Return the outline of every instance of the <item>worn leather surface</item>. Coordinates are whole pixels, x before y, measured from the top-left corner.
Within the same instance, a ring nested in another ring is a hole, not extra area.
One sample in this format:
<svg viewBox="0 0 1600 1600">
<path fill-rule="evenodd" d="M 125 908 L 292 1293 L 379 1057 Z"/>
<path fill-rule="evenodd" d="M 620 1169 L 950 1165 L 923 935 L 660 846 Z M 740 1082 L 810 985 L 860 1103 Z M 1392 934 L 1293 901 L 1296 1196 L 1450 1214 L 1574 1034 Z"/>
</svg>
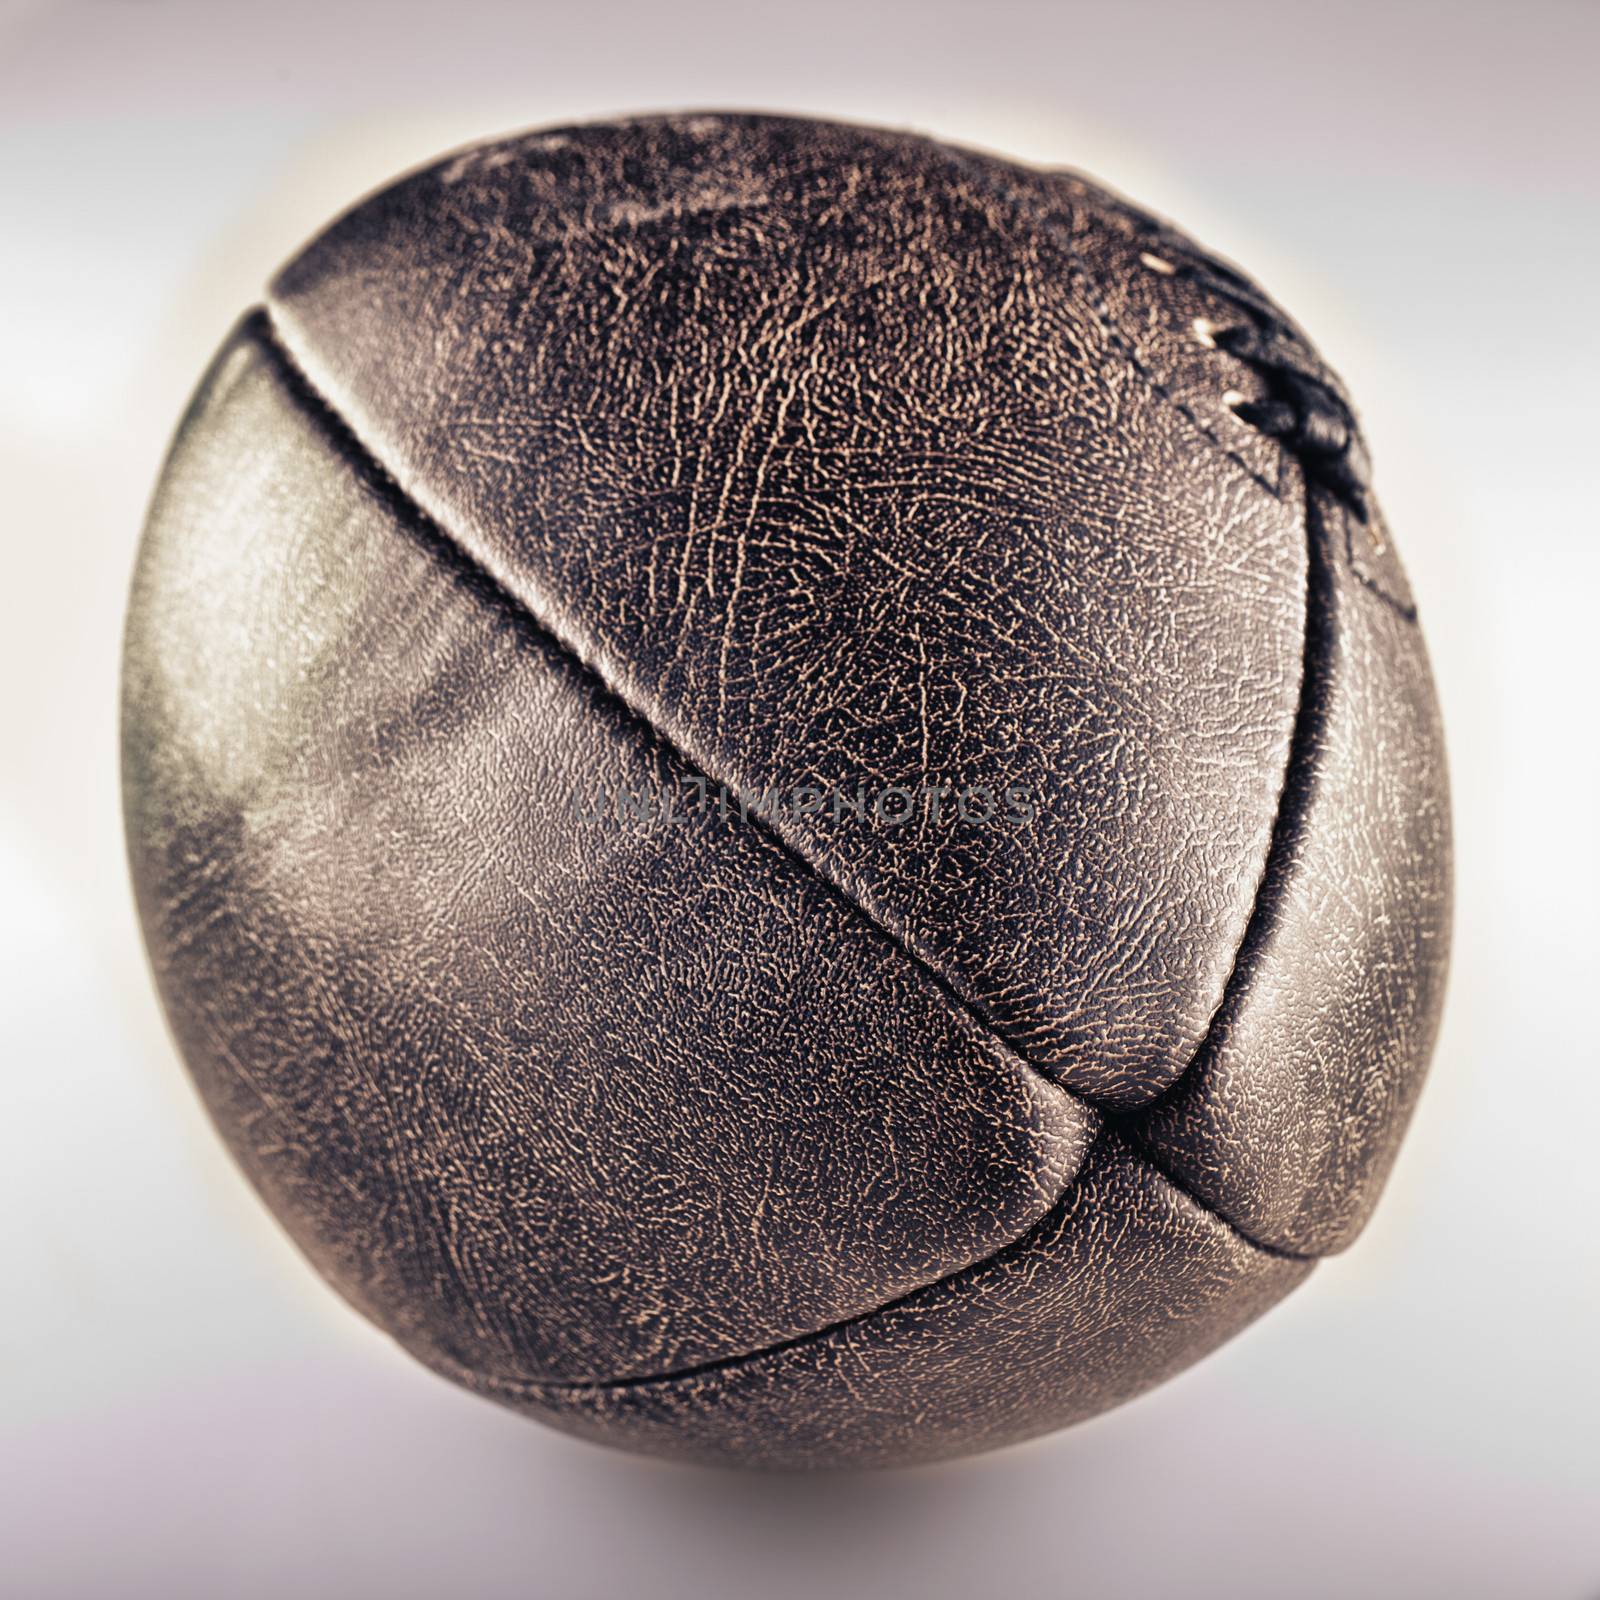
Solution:
<svg viewBox="0 0 1600 1600">
<path fill-rule="evenodd" d="M 702 769 L 742 788 L 1026 785 L 1039 804 L 1033 828 L 886 830 L 791 818 L 784 837 L 1043 1072 L 1101 1100 L 1140 1104 L 1183 1070 L 1215 1012 L 1263 870 L 1296 704 L 1307 559 L 1299 506 L 1216 464 L 1210 443 L 1133 371 L 1084 288 L 1081 249 L 1023 208 L 991 169 L 911 140 L 775 119 L 716 118 L 559 132 L 482 149 L 395 186 L 338 222 L 278 276 L 268 309 L 293 359 L 420 506 Z"/>
<path fill-rule="evenodd" d="M 1312 1263 L 1262 1252 L 1174 1188 L 1112 1133 L 1101 1139 L 1060 1205 L 1013 1245 L 979 1268 L 917 1292 L 870 1317 L 780 1349 L 667 1381 L 572 1387 L 497 1384 L 446 1367 L 447 1374 L 502 1401 L 532 1410 L 571 1432 L 652 1452 L 806 1467 L 846 1461 L 877 1465 L 979 1450 L 1063 1426 L 1099 1412 L 1179 1370 L 1233 1335 L 1303 1279 Z"/>
<path fill-rule="evenodd" d="M 1179 240 L 1076 175 L 1041 174 L 907 137 L 772 118 L 699 116 L 535 134 L 455 156 L 358 206 L 290 264 L 224 348 L 182 428 L 151 514 L 129 616 L 123 737 L 130 858 L 153 964 L 177 1038 L 223 1136 L 294 1237 L 337 1288 L 437 1370 L 575 1430 L 647 1448 L 799 1462 L 943 1455 L 1062 1424 L 1138 1392 L 1232 1334 L 1354 1233 L 1374 1202 L 1419 1088 L 1440 1004 L 1448 928 L 1448 817 L 1437 719 L 1412 603 L 1381 516 L 1362 520 L 1236 412 L 1263 378 L 1200 335 L 1231 307 L 1166 260 Z M 933 815 L 890 826 L 846 809 L 597 820 L 575 796 L 676 791 L 698 782 L 742 792 L 1022 789 L 1031 818 Z"/>
<path fill-rule="evenodd" d="M 1305 1253 L 1328 1253 L 1348 1244 L 1370 1212 L 1415 1104 L 1438 1022 L 1437 998 L 1444 984 L 1450 930 L 1449 827 L 1441 727 L 1427 664 L 1389 532 L 1380 520 L 1365 528 L 1331 497 L 1316 495 L 1311 510 L 1314 637 L 1296 760 L 1281 811 L 1277 847 L 1236 979 L 1204 1049 L 1175 1091 L 1132 1121 L 1138 1136 L 1198 1194 L 1260 1240 Z"/>
<path fill-rule="evenodd" d="M 881 935 L 737 813 L 640 827 L 575 819 L 572 796 L 665 782 L 676 763 L 656 739 L 350 466 L 249 324 L 221 356 L 167 472 L 140 567 L 129 648 L 130 798 L 147 932 L 188 1061 L 248 1172 L 303 1245 L 356 1302 L 429 1355 L 501 1377 L 603 1378 L 666 1369 L 737 1353 L 851 1316 L 996 1250 L 1048 1211 L 1080 1162 L 1099 1118 L 995 1043 Z"/>
</svg>

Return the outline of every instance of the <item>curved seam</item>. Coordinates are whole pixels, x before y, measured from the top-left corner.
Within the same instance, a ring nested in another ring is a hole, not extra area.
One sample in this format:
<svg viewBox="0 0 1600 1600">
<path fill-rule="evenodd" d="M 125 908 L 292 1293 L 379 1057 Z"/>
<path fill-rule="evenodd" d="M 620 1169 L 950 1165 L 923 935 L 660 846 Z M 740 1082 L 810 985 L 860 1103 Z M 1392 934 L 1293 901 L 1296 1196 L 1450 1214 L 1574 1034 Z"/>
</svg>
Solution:
<svg viewBox="0 0 1600 1600">
<path fill-rule="evenodd" d="M 836 1334 L 889 1313 L 920 1296 L 955 1285 L 994 1266 L 1014 1251 L 1020 1253 L 1064 1212 L 1082 1170 L 1105 1135 L 1102 1130 L 1089 1144 L 1077 1171 L 1067 1178 L 1049 1207 L 1029 1227 L 977 1259 L 913 1287 L 888 1300 L 825 1325 L 756 1348 L 657 1373 L 595 1380 L 515 1379 L 486 1376 L 454 1363 L 426 1357 L 427 1363 L 468 1387 L 515 1395 L 604 1393 L 659 1385 L 666 1386 L 733 1369 L 825 1340 Z"/>
<path fill-rule="evenodd" d="M 534 630 L 624 711 L 630 719 L 695 772 L 709 779 L 715 776 L 613 686 L 605 677 L 457 540 L 407 492 L 390 469 L 316 386 L 281 338 L 266 307 L 246 317 L 243 330 L 278 368 L 281 377 L 325 430 L 345 461 L 383 492 L 399 514 L 430 540 L 431 545 L 490 591 L 497 601 Z M 868 911 L 855 896 L 755 815 L 746 815 L 747 825 L 882 937 L 987 1040 L 1058 1093 L 1115 1121 L 1136 1115 L 1142 1107 L 1126 1114 L 1056 1079 L 1020 1051 L 952 987 L 946 978 Z M 1204 1053 L 1237 978 L 1248 938 L 1242 936 L 1204 1035 L 1164 1095 L 1183 1081 Z M 1203 1203 L 1150 1154 L 1140 1151 L 1141 1157 L 1155 1172 L 1255 1248 L 1271 1255 L 1286 1252 L 1251 1237 L 1229 1218 Z M 1277 834 L 1276 827 L 1263 861 L 1252 904 L 1251 921 L 1260 913 L 1260 889 L 1267 880 Z M 1273 816 L 1280 814 L 1294 767 L 1291 751 Z M 1307 679 L 1303 660 L 1299 700 L 1302 707 Z"/>
<path fill-rule="evenodd" d="M 695 755 L 614 683 L 584 654 L 420 504 L 301 366 L 264 306 L 245 317 L 245 330 L 282 373 L 286 383 L 318 419 L 348 465 L 360 471 L 441 557 L 468 574 L 588 679 L 591 685 L 695 775 L 742 796 L 742 785 L 719 777 L 714 764 Z M 885 941 L 959 1014 L 986 1039 L 1058 1092 L 1093 1110 L 1106 1110 L 1112 1102 L 1063 1082 L 1016 1046 L 984 1011 L 868 906 L 865 901 L 822 862 L 814 861 L 753 810 L 741 810 L 741 820 L 772 850 L 778 851 Z"/>
<path fill-rule="evenodd" d="M 727 782 L 609 680 L 606 674 L 541 616 L 417 501 L 309 376 L 285 342 L 265 307 L 245 319 L 248 332 L 277 367 L 292 390 L 322 423 L 348 464 L 363 472 L 443 558 L 465 572 L 579 670 L 593 686 L 693 774 L 742 796 L 740 784 Z M 979 1005 L 960 993 L 950 980 L 881 919 L 838 876 L 794 846 L 754 810 L 744 810 L 740 819 L 770 848 L 775 849 L 881 937 L 982 1036 L 1056 1091 L 1085 1106 L 1105 1113 L 1113 1103 L 1066 1084 L 1028 1056 L 1004 1034 Z"/>
<path fill-rule="evenodd" d="M 1152 1099 L 1128 1112 L 1107 1111 L 1106 1115 L 1156 1168 L 1172 1179 L 1140 1127 L 1181 1098 L 1200 1065 L 1212 1053 L 1218 1031 L 1235 1010 L 1239 977 L 1261 950 L 1268 925 L 1277 908 L 1281 864 L 1292 856 L 1301 834 L 1304 806 L 1297 797 L 1309 786 L 1306 776 L 1314 771 L 1313 757 L 1323 733 L 1326 712 L 1318 688 L 1333 650 L 1331 609 L 1318 587 L 1326 565 L 1316 543 L 1322 526 L 1315 493 L 1307 490 L 1304 518 L 1307 560 L 1303 608 L 1302 657 L 1295 715 L 1271 832 L 1249 914 L 1217 1006 L 1198 1045 L 1181 1072 Z"/>
<path fill-rule="evenodd" d="M 1305 583 L 1302 595 L 1302 650 L 1294 720 L 1271 828 L 1244 929 L 1205 1031 L 1179 1073 L 1145 1104 L 1126 1110 L 1093 1101 L 1148 1165 L 1259 1249 L 1277 1249 L 1253 1238 L 1215 1206 L 1203 1200 L 1173 1174 L 1137 1126 L 1159 1107 L 1174 1103 L 1209 1052 L 1218 1027 L 1229 1012 L 1239 974 L 1257 947 L 1260 926 L 1273 912 L 1268 892 L 1276 865 L 1293 844 L 1289 800 L 1316 739 L 1316 709 L 1311 696 L 1326 645 L 1313 616 L 1317 554 L 1312 486 L 1301 472 L 1301 520 L 1306 557 Z M 980 158 L 958 147 L 946 147 L 978 180 L 1060 241 L 1069 273 L 1078 281 L 1101 333 L 1151 391 L 1190 425 L 1218 455 L 1280 505 L 1287 504 L 1282 468 L 1297 465 L 1295 455 L 1276 440 L 1281 469 L 1278 484 L 1271 483 L 1224 441 L 1187 403 L 1176 397 L 1148 366 L 1112 310 L 1101 279 L 1076 246 L 1072 220 L 1084 212 L 1104 225 L 1102 209 L 1093 203 L 1061 202 L 1027 192 L 1004 173 L 992 172 Z M 1346 554 L 1354 574 L 1404 615 L 1404 609 L 1358 569 L 1346 521 Z"/>
<path fill-rule="evenodd" d="M 923 1296 L 956 1287 L 1026 1253 L 1061 1220 L 1073 1202 L 1076 1179 L 1070 1180 L 1052 1206 L 1030 1227 L 985 1256 L 867 1310 L 825 1326 L 754 1349 L 658 1373 L 599 1380 L 521 1380 L 486 1376 L 448 1360 L 420 1356 L 428 1366 L 458 1383 L 478 1391 L 518 1398 L 596 1395 L 678 1385 L 720 1373 L 735 1371 L 783 1354 L 820 1343 L 850 1329 L 899 1310 Z M 1122 1140 L 1130 1155 L 1208 1220 L 1219 1224 L 1252 1250 L 1271 1259 L 1310 1266 L 1321 1258 L 1256 1242 L 1206 1204 L 1137 1148 L 1118 1130 L 1107 1129 L 1098 1134 L 1084 1157 L 1084 1167 L 1109 1136 Z"/>
</svg>

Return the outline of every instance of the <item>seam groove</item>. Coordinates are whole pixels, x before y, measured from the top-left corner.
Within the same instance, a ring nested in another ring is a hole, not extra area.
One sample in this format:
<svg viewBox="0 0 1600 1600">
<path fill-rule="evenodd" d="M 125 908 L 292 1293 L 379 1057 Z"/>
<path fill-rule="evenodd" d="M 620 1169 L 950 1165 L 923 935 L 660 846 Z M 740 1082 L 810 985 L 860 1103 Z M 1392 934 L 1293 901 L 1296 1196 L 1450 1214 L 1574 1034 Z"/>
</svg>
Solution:
<svg viewBox="0 0 1600 1600">
<path fill-rule="evenodd" d="M 869 1309 L 814 1330 L 747 1351 L 658 1373 L 603 1380 L 517 1380 L 488 1377 L 448 1361 L 425 1357 L 425 1363 L 460 1384 L 479 1392 L 515 1398 L 529 1398 L 604 1394 L 675 1385 L 743 1367 L 827 1340 L 839 1333 L 895 1311 L 923 1295 L 959 1285 L 1026 1252 L 1058 1225 L 1072 1203 L 1076 1180 L 1070 1180 L 1054 1204 L 1030 1227 L 986 1256 Z M 1121 1132 L 1108 1129 L 1097 1136 L 1084 1158 L 1084 1166 L 1107 1137 L 1120 1138 L 1133 1156 L 1147 1166 L 1183 1200 L 1263 1256 L 1294 1263 L 1313 1263 L 1320 1258 L 1257 1242 L 1175 1180 Z"/>
<path fill-rule="evenodd" d="M 1265 947 L 1305 826 L 1305 820 L 1316 785 L 1314 755 L 1322 739 L 1327 717 L 1326 684 L 1334 643 L 1329 591 L 1332 580 L 1318 535 L 1324 531 L 1316 491 L 1308 490 L 1304 517 L 1308 555 L 1304 604 L 1304 636 L 1300 683 L 1289 751 L 1260 882 L 1218 1006 L 1202 1039 L 1181 1074 L 1147 1103 L 1124 1113 L 1107 1112 L 1107 1119 L 1161 1171 L 1167 1171 L 1144 1135 L 1142 1125 L 1181 1098 L 1203 1062 L 1213 1054 L 1221 1030 L 1231 1021 L 1240 1000 L 1239 985 Z"/>
<path fill-rule="evenodd" d="M 357 471 L 428 544 L 440 558 L 488 593 L 499 607 L 519 618 L 587 678 L 593 688 L 696 776 L 742 795 L 742 786 L 723 777 L 612 683 L 604 671 L 540 615 L 415 499 L 339 410 L 323 394 L 287 345 L 264 306 L 246 318 L 244 329 L 273 364 L 288 387 L 323 428 L 347 464 Z M 755 811 L 740 818 L 770 848 L 776 850 L 880 936 L 954 1009 L 988 1040 L 1054 1090 L 1091 1109 L 1104 1112 L 1109 1102 L 1063 1083 L 1011 1041 L 977 1003 L 967 997 L 901 935 L 889 926 L 838 876 L 794 846 Z"/>
<path fill-rule="evenodd" d="M 573 663 L 605 698 L 617 704 L 634 723 L 701 777 L 720 781 L 663 729 L 610 684 L 603 674 L 478 560 L 409 494 L 393 473 L 316 386 L 285 343 L 268 310 L 262 306 L 245 317 L 240 331 L 255 343 L 348 464 L 444 559 Z M 1016 1047 L 936 969 L 869 911 L 852 892 L 777 834 L 759 815 L 743 818 L 756 834 L 873 929 L 987 1039 L 1057 1093 L 1099 1114 L 1119 1129 L 1144 1108 L 1122 1113 L 1098 1098 L 1063 1084 Z M 1268 881 L 1280 835 L 1276 820 L 1263 865 L 1249 922 L 1204 1035 L 1166 1094 L 1184 1081 L 1205 1053 L 1241 970 L 1250 925 L 1262 914 L 1261 889 Z M 1199 1199 L 1142 1145 L 1137 1154 L 1164 1180 L 1252 1247 L 1268 1255 L 1310 1260 L 1253 1238 L 1224 1214 Z M 1292 744 L 1277 808 L 1279 813 L 1296 767 Z M 976 1271 L 1016 1244 L 1017 1240 L 955 1273 Z M 1303 707 L 1307 679 L 1303 670 L 1297 719 Z M 1044 1216 L 1053 1216 L 1061 1203 L 1059 1199 Z M 829 1332 L 796 1336 L 796 1342 Z"/>
</svg>

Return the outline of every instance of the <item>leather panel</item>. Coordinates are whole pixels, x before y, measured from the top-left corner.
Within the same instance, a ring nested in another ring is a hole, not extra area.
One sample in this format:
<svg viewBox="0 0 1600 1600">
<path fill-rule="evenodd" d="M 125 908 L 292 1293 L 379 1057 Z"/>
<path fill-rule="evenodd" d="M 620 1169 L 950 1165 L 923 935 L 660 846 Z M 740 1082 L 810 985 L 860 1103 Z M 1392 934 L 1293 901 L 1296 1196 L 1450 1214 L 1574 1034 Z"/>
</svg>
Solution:
<svg viewBox="0 0 1600 1600">
<path fill-rule="evenodd" d="M 420 505 L 700 768 L 740 789 L 1023 788 L 1038 810 L 1031 825 L 863 823 L 851 813 L 780 818 L 782 836 L 1032 1063 L 1084 1094 L 1121 1107 L 1143 1104 L 1175 1080 L 1207 1031 L 1251 911 L 1284 778 L 1303 644 L 1306 537 L 1293 469 L 1281 496 L 1235 466 L 1138 361 L 1083 286 L 1085 237 L 1116 243 L 1095 215 L 1051 229 L 965 155 L 899 136 L 773 118 L 691 117 L 540 134 L 471 151 L 389 188 L 338 222 L 279 275 L 269 301 L 276 328 L 309 378 Z"/>
<path fill-rule="evenodd" d="M 1171 1096 L 1132 1121 L 1140 1139 L 1198 1195 L 1258 1238 L 1298 1252 L 1325 1253 L 1347 1246 L 1372 1211 L 1421 1089 L 1441 1013 L 1450 937 L 1451 831 L 1442 733 L 1425 648 L 1407 601 L 1410 596 L 1381 516 L 1364 526 L 1330 495 L 1313 497 L 1312 678 L 1278 845 L 1231 995 L 1200 1059 Z"/>
<path fill-rule="evenodd" d="M 489 1386 L 456 1369 L 447 1375 L 575 1433 L 640 1450 L 782 1466 L 916 1461 L 974 1451 L 1067 1425 L 1138 1394 L 1229 1338 L 1303 1280 L 1313 1264 L 1263 1253 L 1175 1189 L 1116 1137 L 1099 1140 L 1071 1190 L 1034 1231 L 995 1259 L 850 1325 L 775 1352 L 675 1380 L 590 1389 Z"/>
<path fill-rule="evenodd" d="M 1417 1097 L 1438 1019 L 1449 933 L 1449 815 L 1441 737 L 1414 606 L 1346 393 L 1299 330 L 1246 278 L 1095 184 L 896 134 L 765 117 L 702 115 L 533 134 L 462 152 L 358 205 L 292 262 L 220 355 L 181 430 L 150 517 L 129 612 L 122 749 L 130 860 L 151 959 L 178 1042 L 223 1137 L 304 1252 L 351 1301 L 439 1372 L 579 1433 L 648 1450 L 793 1465 L 920 1459 L 990 1446 L 1092 1415 L 1173 1373 L 1243 1327 L 1361 1227 Z M 824 803 L 770 809 L 805 788 Z"/>
<path fill-rule="evenodd" d="M 1041 225 L 1065 231 L 1084 274 L 1084 291 L 1104 308 L 1105 317 L 1124 339 L 1128 356 L 1214 446 L 1220 461 L 1252 477 L 1278 499 L 1299 500 L 1298 465 L 1279 445 L 1243 420 L 1234 408 L 1239 400 L 1261 400 L 1265 391 L 1260 373 L 1216 344 L 1216 333 L 1238 319 L 1238 310 L 1210 285 L 1183 272 L 1181 267 L 1196 248 L 1190 240 L 1088 179 L 1069 171 L 1033 174 L 1034 207 Z M 1017 184 L 1016 169 L 1009 169 L 1009 182 Z"/>
<path fill-rule="evenodd" d="M 1080 1162 L 1098 1118 L 987 1036 L 888 941 L 761 831 L 735 818 L 607 825 L 577 820 L 573 794 L 661 791 L 683 776 L 673 756 L 506 600 L 462 568 L 375 475 L 361 470 L 262 341 L 257 318 L 226 346 L 185 423 L 153 510 L 135 589 L 127 651 L 124 749 L 131 860 L 152 960 L 173 1027 L 208 1106 L 248 1174 L 308 1256 L 350 1299 L 428 1360 L 458 1362 L 497 1380 L 610 1378 L 727 1357 L 859 1314 L 999 1249 L 1050 1210 Z"/>
</svg>

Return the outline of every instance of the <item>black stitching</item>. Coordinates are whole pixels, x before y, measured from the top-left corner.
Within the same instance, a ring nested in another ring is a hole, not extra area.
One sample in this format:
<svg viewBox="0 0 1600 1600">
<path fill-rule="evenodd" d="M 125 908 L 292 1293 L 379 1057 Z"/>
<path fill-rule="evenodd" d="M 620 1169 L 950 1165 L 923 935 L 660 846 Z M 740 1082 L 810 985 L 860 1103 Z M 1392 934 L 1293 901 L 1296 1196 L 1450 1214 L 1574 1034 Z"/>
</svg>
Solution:
<svg viewBox="0 0 1600 1600">
<path fill-rule="evenodd" d="M 1391 593 L 1373 576 L 1365 569 L 1355 550 L 1355 519 L 1347 514 L 1343 517 L 1346 565 L 1359 582 L 1378 598 L 1390 607 L 1405 621 L 1416 624 L 1418 616 L 1418 608 L 1414 601 L 1408 605 Z"/>
<path fill-rule="evenodd" d="M 1104 335 L 1154 392 L 1177 412 L 1223 456 L 1276 500 L 1282 502 L 1285 497 L 1280 484 L 1274 485 L 1233 448 L 1226 444 L 1210 425 L 1186 402 L 1178 398 L 1148 367 L 1134 345 L 1117 324 L 1101 283 L 1076 250 L 1068 244 L 1069 272 L 1079 280 Z M 1280 465 L 1290 453 L 1278 443 Z"/>
<path fill-rule="evenodd" d="M 1054 235 L 1065 254 L 1069 273 L 1079 280 L 1100 331 L 1152 391 L 1206 440 L 1216 453 L 1277 502 L 1286 500 L 1280 483 L 1275 486 L 1229 445 L 1185 402 L 1175 396 L 1147 364 L 1115 318 L 1101 282 L 1074 243 L 1072 235 L 1072 213 L 1023 192 L 1007 179 L 1002 179 L 980 167 L 970 153 L 950 146 L 948 152 L 962 162 L 984 186 Z M 1281 461 L 1294 459 L 1281 442 L 1275 440 Z"/>
<path fill-rule="evenodd" d="M 1225 457 L 1280 500 L 1285 499 L 1281 478 L 1277 487 L 1267 482 L 1247 461 L 1220 439 L 1213 429 L 1184 402 L 1176 398 L 1147 366 L 1116 319 L 1100 281 L 1071 240 L 1071 211 L 1064 214 L 1057 208 L 1036 204 L 1019 192 L 1012 195 L 1017 204 L 1061 230 L 1070 270 L 1084 283 L 1104 336 L 1119 350 L 1158 396 L 1174 408 Z M 1401 601 L 1367 570 L 1355 551 L 1353 523 L 1361 519 L 1350 515 L 1346 506 L 1345 527 L 1346 565 L 1358 581 L 1405 620 L 1415 624 L 1418 615 L 1417 604 Z M 1131 228 L 1133 245 L 1143 236 L 1167 249 L 1171 231 L 1102 191 L 1107 215 Z M 1263 434 L 1277 445 L 1281 465 L 1299 459 L 1284 441 L 1271 434 Z M 1185 255 L 1194 249 L 1179 238 Z M 1081 204 L 1097 210 L 1092 199 Z M 1348 411 L 1348 402 L 1341 401 L 1342 408 Z M 1069 173 L 1075 183 L 1083 182 Z"/>
</svg>

